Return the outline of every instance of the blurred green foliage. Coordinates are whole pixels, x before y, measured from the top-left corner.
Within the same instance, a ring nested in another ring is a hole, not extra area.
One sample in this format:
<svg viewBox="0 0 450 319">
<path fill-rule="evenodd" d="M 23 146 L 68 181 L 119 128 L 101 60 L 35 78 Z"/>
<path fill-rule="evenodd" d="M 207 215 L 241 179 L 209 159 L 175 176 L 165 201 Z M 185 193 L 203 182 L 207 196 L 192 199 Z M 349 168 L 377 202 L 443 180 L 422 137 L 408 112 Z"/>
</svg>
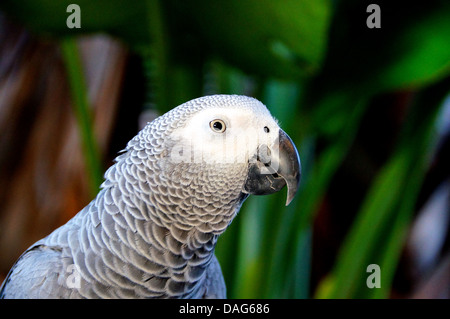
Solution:
<svg viewBox="0 0 450 319">
<path fill-rule="evenodd" d="M 75 76 L 70 82 L 77 105 L 83 104 L 84 85 L 76 85 L 77 63 L 71 64 L 76 48 L 66 39 L 84 33 L 106 32 L 120 38 L 143 57 L 145 72 L 148 78 L 149 101 L 163 112 L 187 100 L 206 94 L 218 93 L 251 94 L 264 102 L 298 146 L 302 160 L 303 174 L 300 192 L 290 206 L 284 207 L 284 194 L 249 198 L 239 215 L 219 241 L 216 251 L 226 279 L 229 297 L 242 298 L 384 298 L 389 297 L 390 288 L 427 166 L 435 118 L 445 96 L 449 93 L 450 53 L 450 1 L 428 1 L 424 3 L 375 1 L 381 8 L 381 29 L 366 28 L 367 6 L 370 2 L 353 0 L 219 1 L 175 1 L 138 0 L 133 2 L 121 0 L 75 1 L 82 9 L 82 29 L 66 28 L 66 7 L 72 0 L 3 0 L 0 7 L 40 34 L 61 37 L 65 60 Z M 397 90 L 415 90 L 417 96 L 409 109 L 396 145 L 367 192 L 331 272 L 315 292 L 310 289 L 312 246 L 312 222 L 334 175 L 344 159 L 357 135 L 363 117 L 375 95 Z M 365 286 L 367 274 L 364 268 L 371 263 L 378 263 L 383 270 L 383 284 L 381 289 L 370 290 Z M 91 134 L 85 132 L 86 151 L 91 159 L 96 156 Z M 87 114 L 79 112 L 82 131 L 89 131 Z"/>
</svg>

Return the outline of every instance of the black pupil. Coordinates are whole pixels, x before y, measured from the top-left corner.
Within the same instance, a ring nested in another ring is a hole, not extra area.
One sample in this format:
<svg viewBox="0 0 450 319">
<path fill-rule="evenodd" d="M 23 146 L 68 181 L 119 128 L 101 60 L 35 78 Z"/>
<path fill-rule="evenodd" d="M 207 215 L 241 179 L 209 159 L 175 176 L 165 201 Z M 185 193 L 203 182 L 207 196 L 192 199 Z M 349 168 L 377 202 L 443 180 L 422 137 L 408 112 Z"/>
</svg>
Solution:
<svg viewBox="0 0 450 319">
<path fill-rule="evenodd" d="M 264 130 L 267 134 L 269 132 L 269 128 L 266 126 L 265 125 Z"/>
<path fill-rule="evenodd" d="M 222 123 L 217 121 L 218 122 L 214 122 L 213 125 L 214 129 L 216 129 L 218 131 L 222 130 L 223 126 L 222 127 Z"/>
</svg>

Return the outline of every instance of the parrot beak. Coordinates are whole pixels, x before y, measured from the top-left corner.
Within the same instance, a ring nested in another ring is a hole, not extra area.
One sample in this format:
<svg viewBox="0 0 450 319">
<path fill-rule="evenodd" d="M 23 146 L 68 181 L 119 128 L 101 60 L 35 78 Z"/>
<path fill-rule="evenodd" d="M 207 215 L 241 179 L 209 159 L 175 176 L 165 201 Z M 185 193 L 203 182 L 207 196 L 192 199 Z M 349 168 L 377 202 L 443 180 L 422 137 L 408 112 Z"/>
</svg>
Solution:
<svg viewBox="0 0 450 319">
<path fill-rule="evenodd" d="M 286 206 L 292 201 L 298 189 L 301 175 L 301 166 L 299 154 L 294 144 L 288 135 L 284 131 L 280 129 L 277 142 L 270 148 L 266 145 L 261 145 L 258 149 L 258 154 L 254 157 L 257 160 L 252 160 L 249 164 L 249 168 L 247 180 L 244 186 L 244 191 L 249 194 L 258 195 L 265 195 L 277 192 L 287 185 L 288 191 L 287 195 Z"/>
</svg>

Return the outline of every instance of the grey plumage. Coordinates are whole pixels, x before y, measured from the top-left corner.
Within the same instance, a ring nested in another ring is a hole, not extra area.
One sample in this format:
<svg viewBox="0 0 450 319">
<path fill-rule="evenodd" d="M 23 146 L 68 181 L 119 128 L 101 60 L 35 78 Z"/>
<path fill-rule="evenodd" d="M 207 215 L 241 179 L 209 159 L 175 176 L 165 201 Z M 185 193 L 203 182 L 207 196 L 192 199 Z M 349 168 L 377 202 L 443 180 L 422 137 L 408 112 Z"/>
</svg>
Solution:
<svg viewBox="0 0 450 319">
<path fill-rule="evenodd" d="M 183 145 L 183 151 L 192 150 L 200 145 L 214 145 L 227 136 L 211 132 L 200 134 L 201 139 L 185 136 L 197 129 L 196 119 L 203 123 L 203 115 L 197 115 L 207 110 L 205 129 L 202 123 L 198 129 L 207 132 L 206 126 L 217 116 L 243 112 L 262 119 L 275 130 L 280 129 L 263 104 L 252 98 L 241 96 L 216 95 L 196 99 L 183 104 L 151 122 L 131 141 L 105 174 L 105 180 L 97 197 L 67 223 L 30 247 L 18 260 L 3 283 L 0 293 L 1 298 L 226 298 L 226 290 L 219 264 L 213 252 L 219 235 L 224 232 L 251 191 L 245 187 L 248 179 L 249 161 L 235 161 L 207 160 L 205 156 L 194 161 L 194 156 L 179 153 L 177 147 Z M 229 137 L 233 132 L 233 122 L 229 123 Z M 268 193 L 279 190 L 283 186 L 272 189 Z M 300 173 L 298 168 L 296 179 L 298 183 Z M 176 159 L 183 154 L 184 161 Z M 250 149 L 249 154 L 257 150 Z"/>
</svg>

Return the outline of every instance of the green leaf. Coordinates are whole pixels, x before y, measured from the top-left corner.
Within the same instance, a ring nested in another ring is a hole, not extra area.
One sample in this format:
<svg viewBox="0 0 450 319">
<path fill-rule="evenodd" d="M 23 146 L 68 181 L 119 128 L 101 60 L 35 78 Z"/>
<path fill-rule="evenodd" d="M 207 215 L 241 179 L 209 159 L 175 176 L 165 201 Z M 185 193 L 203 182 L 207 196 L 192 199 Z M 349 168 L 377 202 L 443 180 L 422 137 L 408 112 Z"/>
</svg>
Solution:
<svg viewBox="0 0 450 319">
<path fill-rule="evenodd" d="M 344 91 L 351 91 L 371 95 L 382 92 L 410 88 L 419 88 L 441 79 L 450 72 L 450 42 L 448 38 L 450 31 L 450 5 L 449 1 L 433 0 L 422 3 L 413 3 L 409 1 L 378 1 L 381 11 L 381 29 L 369 29 L 366 25 L 366 19 L 370 13 L 365 13 L 369 1 L 351 0 L 352 1 L 339 1 L 334 20 L 330 28 L 330 35 L 329 48 L 322 73 L 318 79 L 321 84 L 321 93 Z"/>
<path fill-rule="evenodd" d="M 411 220 L 420 187 L 426 172 L 427 162 L 430 150 L 430 141 L 437 112 L 442 98 L 448 91 L 448 81 L 444 81 L 424 91 L 415 105 L 411 108 L 399 142 L 395 152 L 383 168 L 366 196 L 352 227 L 343 244 L 334 269 L 332 273 L 324 282 L 317 292 L 317 298 L 385 298 L 389 296 L 390 288 L 404 241 L 407 228 Z M 366 286 L 367 273 L 366 269 L 369 264 L 379 264 L 381 271 L 381 288 L 373 290 Z"/>
<path fill-rule="evenodd" d="M 343 246 L 342 251 L 334 272 L 335 282 L 328 298 L 348 298 L 355 296 L 355 292 L 359 289 L 366 283 L 365 278 L 367 277 L 366 268 L 369 264 L 376 263 L 370 259 L 374 250 L 377 249 L 378 237 L 382 231 L 384 226 L 389 220 L 390 215 L 397 199 L 401 194 L 406 174 L 408 170 L 408 153 L 403 151 L 393 158 L 380 174 L 374 183 L 363 204 L 352 229 L 348 235 Z"/>
<path fill-rule="evenodd" d="M 242 1 L 238 0 L 216 1 L 196 0 L 192 1 L 171 1 L 167 3 L 170 13 L 176 12 L 178 29 L 185 29 L 201 37 L 195 44 L 245 71 L 260 75 L 290 78 L 314 74 L 320 67 L 326 48 L 328 27 L 331 16 L 331 0 L 292 0 L 282 1 L 250 0 Z"/>
<path fill-rule="evenodd" d="M 131 3 L 124 0 L 82 0 L 75 2 L 81 7 L 81 29 L 69 29 L 66 24 L 66 19 L 71 14 L 66 12 L 67 6 L 74 2 L 69 0 L 3 0 L 0 7 L 36 31 L 52 35 L 61 36 L 99 32 L 106 32 L 116 36 L 135 47 L 146 46 L 158 40 L 160 27 L 159 19 L 168 25 L 164 39 L 172 42 L 172 50 L 164 52 L 180 61 L 187 61 L 194 64 L 201 56 L 212 53 L 243 69 L 257 74 L 284 77 L 295 77 L 313 74 L 320 68 L 326 47 L 331 7 L 329 0 L 291 0 L 280 2 L 260 0 L 214 2 L 199 0 L 186 2 L 182 1 L 135 0 Z"/>
<path fill-rule="evenodd" d="M 62 36 L 91 33 L 96 32 L 106 32 L 117 36 L 133 44 L 148 43 L 150 38 L 150 31 L 147 25 L 146 20 L 148 11 L 146 6 L 147 1 L 143 0 L 136 0 L 132 2 L 121 0 L 98 0 L 94 1 L 84 0 L 79 0 L 75 2 L 70 0 L 42 0 L 38 1 L 34 0 L 3 0 L 0 4 L 0 8 L 17 18 L 34 31 L 54 36 Z M 81 10 L 81 29 L 68 29 L 66 21 L 71 13 L 66 12 L 68 6 L 73 3 L 78 4 Z"/>
</svg>

